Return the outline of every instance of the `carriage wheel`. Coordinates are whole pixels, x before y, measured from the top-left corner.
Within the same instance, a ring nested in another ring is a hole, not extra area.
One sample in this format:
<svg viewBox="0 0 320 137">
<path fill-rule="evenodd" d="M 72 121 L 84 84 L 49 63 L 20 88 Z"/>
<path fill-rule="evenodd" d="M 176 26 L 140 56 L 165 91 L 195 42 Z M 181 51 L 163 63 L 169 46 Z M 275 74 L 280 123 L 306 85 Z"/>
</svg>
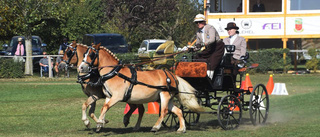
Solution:
<svg viewBox="0 0 320 137">
<path fill-rule="evenodd" d="M 183 112 L 183 116 L 185 120 L 186 125 L 189 126 L 193 126 L 197 124 L 199 120 L 200 116 L 200 114 L 195 112 L 190 111 L 190 110 L 185 107 L 184 108 L 181 104 L 180 108 Z"/>
<path fill-rule="evenodd" d="M 199 122 L 200 114 L 195 112 L 191 112 L 190 110 L 185 107 L 184 107 L 179 103 L 178 99 L 174 98 L 173 103 L 174 101 L 174 105 L 178 107 L 182 110 L 183 116 L 185 120 L 186 125 L 188 126 L 192 126 Z M 177 115 L 170 111 L 169 111 L 165 118 L 164 119 L 162 123 L 163 126 L 169 128 L 175 128 L 173 129 L 179 128 L 179 120 Z M 160 116 L 161 110 L 159 112 L 159 116 Z M 161 109 L 161 107 L 159 108 Z"/>
<path fill-rule="evenodd" d="M 218 121 L 221 127 L 225 130 L 230 130 L 234 129 L 238 127 L 240 123 L 242 115 L 242 109 L 241 104 L 239 100 L 236 96 L 232 95 L 227 95 L 223 97 L 219 103 L 218 108 Z"/>
<path fill-rule="evenodd" d="M 269 104 L 269 97 L 266 88 L 263 84 L 260 84 L 256 85 L 251 93 L 249 105 L 250 118 L 253 125 L 262 124 L 264 124 L 266 121 L 268 116 Z"/>
</svg>

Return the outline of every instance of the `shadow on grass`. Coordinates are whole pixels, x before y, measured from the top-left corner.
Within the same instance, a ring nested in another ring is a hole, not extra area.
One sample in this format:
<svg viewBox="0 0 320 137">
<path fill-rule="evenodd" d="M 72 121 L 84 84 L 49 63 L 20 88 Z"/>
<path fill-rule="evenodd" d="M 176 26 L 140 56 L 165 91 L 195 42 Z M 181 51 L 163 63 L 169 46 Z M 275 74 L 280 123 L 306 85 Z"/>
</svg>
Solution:
<svg viewBox="0 0 320 137">
<path fill-rule="evenodd" d="M 106 127 L 101 129 L 100 132 L 95 132 L 96 130 L 96 128 L 92 128 L 88 129 L 88 128 L 82 130 L 78 130 L 78 131 L 87 133 L 89 135 L 99 135 L 103 136 L 120 135 L 136 133 L 144 133 L 152 135 L 163 135 L 175 133 L 178 128 L 174 127 L 167 128 L 162 126 L 159 131 L 155 132 L 152 132 L 150 131 L 152 127 L 142 127 L 137 131 L 133 131 L 133 127 L 127 128 L 114 128 Z M 212 119 L 214 120 L 203 120 L 191 126 L 187 126 L 187 132 L 190 131 L 206 131 L 219 130 L 223 130 L 220 125 L 217 119 Z M 253 126 L 251 122 L 250 118 L 242 118 L 239 127 L 249 127 Z M 207 117 L 206 117 L 207 119 L 209 118 Z"/>
</svg>

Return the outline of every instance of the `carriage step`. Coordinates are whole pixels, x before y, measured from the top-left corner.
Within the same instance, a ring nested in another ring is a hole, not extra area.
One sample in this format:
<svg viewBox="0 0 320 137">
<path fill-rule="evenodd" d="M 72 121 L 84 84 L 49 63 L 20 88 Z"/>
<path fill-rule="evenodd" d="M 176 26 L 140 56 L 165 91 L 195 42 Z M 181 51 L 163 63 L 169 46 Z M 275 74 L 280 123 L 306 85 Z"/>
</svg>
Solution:
<svg viewBox="0 0 320 137">
<path fill-rule="evenodd" d="M 219 105 L 219 102 L 215 102 L 210 105 Z"/>
<path fill-rule="evenodd" d="M 249 106 L 249 102 L 245 102 L 241 105 L 245 106 Z"/>
</svg>

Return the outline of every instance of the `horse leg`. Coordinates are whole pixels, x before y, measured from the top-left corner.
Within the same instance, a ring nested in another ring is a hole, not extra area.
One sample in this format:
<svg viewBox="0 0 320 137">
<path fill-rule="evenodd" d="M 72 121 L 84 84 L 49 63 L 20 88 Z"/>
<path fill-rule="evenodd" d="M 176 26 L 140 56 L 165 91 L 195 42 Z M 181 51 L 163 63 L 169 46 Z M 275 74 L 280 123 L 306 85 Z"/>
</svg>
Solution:
<svg viewBox="0 0 320 137">
<path fill-rule="evenodd" d="M 138 107 L 138 111 L 139 115 L 138 120 L 133 130 L 134 131 L 138 131 L 140 129 L 140 125 L 142 120 L 143 115 L 145 111 L 143 104 L 137 104 L 136 106 Z"/>
<path fill-rule="evenodd" d="M 91 106 L 90 110 L 92 107 L 94 112 L 95 106 L 95 102 L 96 102 L 92 97 L 91 95 L 90 97 L 88 97 L 87 101 L 83 103 L 82 108 L 82 120 L 87 128 L 89 128 L 90 124 L 90 122 L 88 118 L 87 117 L 86 111 L 89 105 L 91 105 L 93 102 L 94 106 L 94 107 Z"/>
<path fill-rule="evenodd" d="M 66 67 L 64 70 L 64 77 L 68 77 L 68 71 Z"/>
<path fill-rule="evenodd" d="M 110 99 L 106 98 L 106 100 L 102 108 L 101 107 L 101 112 L 97 123 L 97 127 L 96 132 L 99 132 L 104 125 L 105 124 L 105 120 L 103 119 L 105 119 L 105 115 L 108 110 L 120 100 L 116 100 L 113 98 Z"/>
<path fill-rule="evenodd" d="M 164 118 L 168 112 L 168 105 L 170 98 L 171 98 L 169 93 L 167 92 L 162 92 L 160 93 L 161 107 L 161 111 L 160 116 L 154 126 L 152 127 L 151 131 L 154 132 L 158 131 L 160 129 L 161 125 L 162 122 Z"/>
<path fill-rule="evenodd" d="M 98 119 L 94 113 L 95 111 L 96 102 L 95 102 L 93 103 L 92 103 L 90 108 L 89 111 L 89 115 L 97 124 L 98 120 Z M 109 121 L 105 119 L 105 123 L 108 123 Z"/>
<path fill-rule="evenodd" d="M 130 119 L 130 118 L 132 114 L 135 110 L 137 107 L 137 105 L 135 104 L 128 104 L 130 108 L 129 110 L 125 115 L 123 119 L 123 123 L 125 126 L 126 128 L 127 126 L 130 122 L 129 123 Z"/>
<path fill-rule="evenodd" d="M 170 100 L 168 107 L 169 110 L 178 116 L 179 121 L 180 125 L 179 129 L 176 131 L 179 133 L 185 133 L 186 131 L 185 121 L 183 117 L 183 114 L 181 109 L 175 106 L 174 107 L 173 100 Z"/>
</svg>

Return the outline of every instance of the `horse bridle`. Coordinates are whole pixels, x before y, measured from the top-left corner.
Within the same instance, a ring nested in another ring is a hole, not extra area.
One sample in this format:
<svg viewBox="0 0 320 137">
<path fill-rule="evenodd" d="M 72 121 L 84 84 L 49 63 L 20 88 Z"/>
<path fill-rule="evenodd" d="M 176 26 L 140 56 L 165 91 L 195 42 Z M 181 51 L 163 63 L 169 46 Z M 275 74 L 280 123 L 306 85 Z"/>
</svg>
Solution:
<svg viewBox="0 0 320 137">
<path fill-rule="evenodd" d="M 78 62 L 78 56 L 76 51 L 77 49 L 77 45 L 74 47 L 73 47 L 69 45 L 68 46 L 67 50 L 69 48 L 73 49 L 73 51 L 69 50 L 68 50 L 66 54 L 67 54 L 68 60 L 64 60 L 62 61 L 66 62 L 67 65 L 69 65 L 69 63 L 74 55 L 76 55 L 77 59 L 76 65 Z"/>
<path fill-rule="evenodd" d="M 94 47 L 89 47 L 85 53 L 84 56 L 90 51 L 88 50 L 93 50 L 97 53 L 91 52 L 89 56 L 91 58 L 91 62 L 90 63 L 85 60 L 83 60 L 81 61 L 89 65 L 89 69 L 90 71 L 88 72 L 92 72 L 91 71 L 93 67 L 93 65 L 96 59 L 99 60 L 99 53 L 99 49 L 95 49 Z M 98 67 L 99 65 L 99 61 L 98 62 Z"/>
</svg>

